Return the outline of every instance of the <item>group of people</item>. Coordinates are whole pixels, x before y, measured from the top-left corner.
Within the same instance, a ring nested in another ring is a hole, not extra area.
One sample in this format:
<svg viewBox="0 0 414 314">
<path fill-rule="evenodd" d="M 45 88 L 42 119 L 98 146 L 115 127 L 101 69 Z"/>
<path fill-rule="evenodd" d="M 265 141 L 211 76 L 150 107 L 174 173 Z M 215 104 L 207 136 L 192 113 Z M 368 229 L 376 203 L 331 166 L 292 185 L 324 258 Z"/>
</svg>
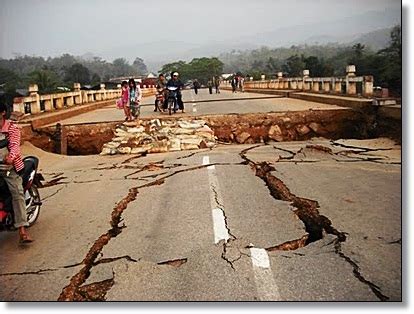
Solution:
<svg viewBox="0 0 414 314">
<path fill-rule="evenodd" d="M 220 93 L 220 87 L 221 81 L 219 76 L 216 76 L 211 79 L 213 80 L 209 80 L 207 84 L 208 90 L 209 88 L 209 93 L 212 94 L 213 85 L 215 88 L 216 94 Z"/>
<path fill-rule="evenodd" d="M 207 86 L 211 95 L 213 92 L 213 85 L 215 88 L 216 93 L 220 93 L 220 84 L 221 82 L 220 77 L 216 76 L 209 80 L 208 79 Z M 198 94 L 198 90 L 201 86 L 201 85 L 196 78 L 193 82 L 193 86 L 195 94 Z"/>
<path fill-rule="evenodd" d="M 184 85 L 179 78 L 179 73 L 177 72 L 172 72 L 171 74 L 171 78 L 167 81 L 164 75 L 165 74 L 160 74 L 159 77 L 156 88 L 157 89 L 157 93 L 163 95 L 164 101 L 162 105 L 162 108 L 164 112 L 167 110 L 168 104 L 168 87 L 177 87 L 177 103 L 180 110 L 184 113 L 184 104 L 182 98 L 182 94 L 181 92 L 184 87 Z M 155 106 L 154 112 L 156 112 L 158 108 L 156 103 Z"/>
<path fill-rule="evenodd" d="M 240 76 L 242 75 L 237 75 L 235 74 L 231 80 L 232 92 L 235 93 L 236 93 L 238 89 L 240 92 L 244 92 L 244 77 Z"/>
<path fill-rule="evenodd" d="M 125 121 L 132 121 L 139 117 L 140 109 L 140 104 L 142 97 L 142 92 L 139 84 L 136 84 L 135 80 L 131 78 L 128 82 L 124 80 L 121 84 L 121 98 L 118 106 L 120 109 L 123 108 L 125 116 Z"/>
</svg>

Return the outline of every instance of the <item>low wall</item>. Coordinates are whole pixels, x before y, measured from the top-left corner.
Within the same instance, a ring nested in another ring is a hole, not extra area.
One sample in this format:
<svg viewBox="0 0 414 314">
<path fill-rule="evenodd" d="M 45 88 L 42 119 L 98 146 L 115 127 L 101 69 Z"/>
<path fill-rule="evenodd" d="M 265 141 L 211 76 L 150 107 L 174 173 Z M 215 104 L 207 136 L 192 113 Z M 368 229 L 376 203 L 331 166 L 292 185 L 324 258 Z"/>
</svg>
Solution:
<svg viewBox="0 0 414 314">
<path fill-rule="evenodd" d="M 105 84 L 101 84 L 101 90 L 80 90 L 80 83 L 74 83 L 74 90 L 75 91 L 42 95 L 38 94 L 38 87 L 35 83 L 29 86 L 29 91 L 30 95 L 26 97 L 15 97 L 13 104 L 13 111 L 27 116 L 34 115 L 45 112 L 51 112 L 62 109 L 74 107 L 78 105 L 82 105 L 116 99 L 121 96 L 121 89 L 115 89 L 105 90 Z M 152 95 L 155 91 L 155 86 L 147 87 L 142 89 L 143 95 L 144 96 Z"/>
</svg>

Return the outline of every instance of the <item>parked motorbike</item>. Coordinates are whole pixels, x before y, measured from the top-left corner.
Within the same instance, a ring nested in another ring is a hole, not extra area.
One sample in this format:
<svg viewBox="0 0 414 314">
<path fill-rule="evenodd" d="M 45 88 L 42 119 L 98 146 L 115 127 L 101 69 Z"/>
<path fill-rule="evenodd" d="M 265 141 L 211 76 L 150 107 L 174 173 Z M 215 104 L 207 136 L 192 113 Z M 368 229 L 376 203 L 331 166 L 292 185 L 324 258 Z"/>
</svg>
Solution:
<svg viewBox="0 0 414 314">
<path fill-rule="evenodd" d="M 178 96 L 177 98 L 178 91 L 178 87 L 169 86 L 168 88 L 167 86 L 168 92 L 168 111 L 170 116 L 173 111 L 175 114 L 178 109 Z"/>
<path fill-rule="evenodd" d="M 39 183 L 37 182 L 37 172 L 39 161 L 38 157 L 31 156 L 23 158 L 24 168 L 22 176 L 25 202 L 27 215 L 27 219 L 30 228 L 35 223 L 39 216 L 40 212 L 40 208 L 42 204 L 40 195 L 37 187 Z M 14 214 L 12 204 L 12 198 L 7 185 L 5 181 L 0 178 L 0 230 L 14 230 Z M 8 171 L 4 170 L 1 171 L 6 171 L 6 176 Z"/>
</svg>

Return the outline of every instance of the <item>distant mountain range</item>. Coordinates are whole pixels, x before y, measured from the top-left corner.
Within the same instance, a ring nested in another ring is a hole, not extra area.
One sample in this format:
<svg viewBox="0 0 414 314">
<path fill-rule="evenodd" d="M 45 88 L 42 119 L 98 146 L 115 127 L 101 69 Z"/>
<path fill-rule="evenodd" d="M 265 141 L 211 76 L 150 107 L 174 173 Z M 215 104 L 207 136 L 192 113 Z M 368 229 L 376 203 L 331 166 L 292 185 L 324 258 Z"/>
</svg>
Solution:
<svg viewBox="0 0 414 314">
<path fill-rule="evenodd" d="M 188 61 L 196 57 L 207 57 L 218 56 L 222 53 L 234 50 L 250 50 L 265 46 L 272 48 L 306 44 L 311 45 L 317 44 L 321 45 L 328 44 L 353 44 L 359 42 L 374 50 L 384 48 L 389 41 L 392 27 L 401 23 L 401 10 L 386 10 L 382 11 L 373 11 L 358 15 L 329 22 L 319 22 L 291 27 L 283 27 L 267 32 L 244 36 L 235 36 L 231 39 L 212 41 L 207 41 L 203 45 L 184 41 L 158 41 L 146 43 L 133 44 L 123 47 L 112 48 L 98 53 L 101 57 L 111 61 L 118 57 L 124 57 L 131 62 L 137 57 L 143 58 L 149 70 L 156 72 L 163 64 L 179 60 Z"/>
</svg>

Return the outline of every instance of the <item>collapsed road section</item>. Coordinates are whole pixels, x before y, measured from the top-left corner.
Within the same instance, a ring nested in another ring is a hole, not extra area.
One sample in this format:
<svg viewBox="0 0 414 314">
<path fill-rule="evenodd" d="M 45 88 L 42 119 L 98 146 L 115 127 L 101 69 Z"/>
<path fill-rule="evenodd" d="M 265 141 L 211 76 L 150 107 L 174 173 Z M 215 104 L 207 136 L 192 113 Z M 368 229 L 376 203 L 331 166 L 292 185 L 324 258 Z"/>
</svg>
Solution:
<svg viewBox="0 0 414 314">
<path fill-rule="evenodd" d="M 276 113 L 236 114 L 202 116 L 195 118 L 186 118 L 144 119 L 137 123 L 104 122 L 67 125 L 60 125 L 33 130 L 29 127 L 23 128 L 23 139 L 27 140 L 36 146 L 50 152 L 72 155 L 111 154 L 128 154 L 132 153 L 143 154 L 154 152 L 164 152 L 213 147 L 215 143 L 229 143 L 242 144 L 265 143 L 271 141 L 290 141 L 307 140 L 314 137 L 321 137 L 333 139 L 346 138 L 364 139 L 385 135 L 389 135 L 401 142 L 401 126 L 399 121 L 380 121 L 374 113 L 369 114 L 365 112 L 346 109 L 333 109 L 331 110 L 313 110 Z"/>
</svg>

